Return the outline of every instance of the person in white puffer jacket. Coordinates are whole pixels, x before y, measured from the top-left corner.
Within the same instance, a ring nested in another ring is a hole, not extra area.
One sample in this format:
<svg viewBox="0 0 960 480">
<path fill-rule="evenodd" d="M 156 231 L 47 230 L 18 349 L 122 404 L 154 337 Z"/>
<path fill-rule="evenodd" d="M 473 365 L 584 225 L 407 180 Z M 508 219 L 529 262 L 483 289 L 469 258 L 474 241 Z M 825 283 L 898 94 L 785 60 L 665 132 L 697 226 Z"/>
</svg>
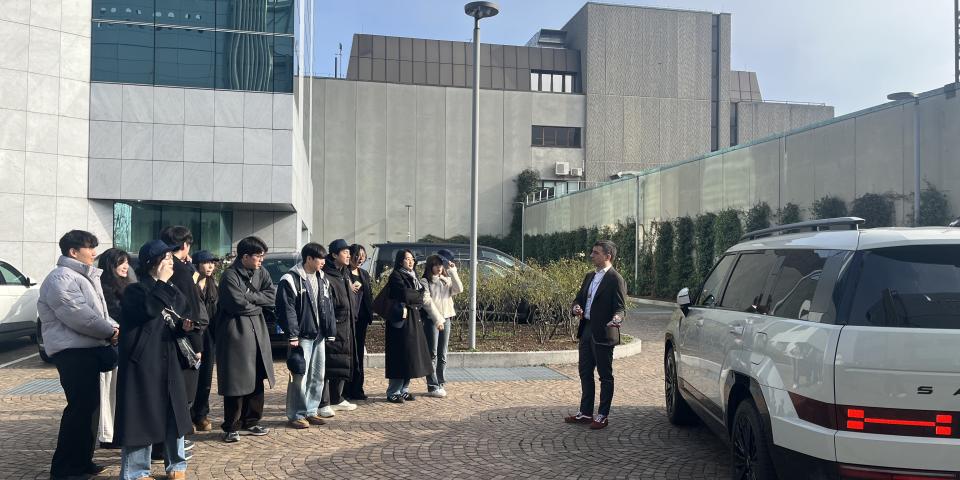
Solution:
<svg viewBox="0 0 960 480">
<path fill-rule="evenodd" d="M 434 303 L 444 319 L 444 328 L 440 331 L 424 322 L 424 329 L 433 364 L 433 373 L 427 377 L 428 396 L 441 398 L 446 396 L 444 376 L 452 318 L 456 315 L 453 297 L 463 291 L 463 285 L 458 275 L 456 265 L 453 261 L 453 255 L 449 250 L 441 249 L 438 253 L 427 258 L 421 282 L 429 291 Z"/>
</svg>

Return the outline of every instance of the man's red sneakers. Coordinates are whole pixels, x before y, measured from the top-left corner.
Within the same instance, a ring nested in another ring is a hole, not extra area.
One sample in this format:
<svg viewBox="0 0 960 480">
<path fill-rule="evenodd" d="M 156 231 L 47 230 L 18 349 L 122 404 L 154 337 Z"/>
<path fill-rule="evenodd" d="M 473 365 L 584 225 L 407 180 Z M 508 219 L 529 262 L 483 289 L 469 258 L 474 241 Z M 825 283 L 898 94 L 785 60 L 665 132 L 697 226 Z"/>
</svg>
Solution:
<svg viewBox="0 0 960 480">
<path fill-rule="evenodd" d="M 568 416 L 564 418 L 564 423 L 592 424 L 593 420 L 592 416 L 588 415 L 584 415 L 578 411 L 577 414 L 572 416 Z"/>
<path fill-rule="evenodd" d="M 589 428 L 593 430 L 597 430 L 602 429 L 608 426 L 608 418 L 606 415 L 598 414 L 591 423 Z"/>
</svg>

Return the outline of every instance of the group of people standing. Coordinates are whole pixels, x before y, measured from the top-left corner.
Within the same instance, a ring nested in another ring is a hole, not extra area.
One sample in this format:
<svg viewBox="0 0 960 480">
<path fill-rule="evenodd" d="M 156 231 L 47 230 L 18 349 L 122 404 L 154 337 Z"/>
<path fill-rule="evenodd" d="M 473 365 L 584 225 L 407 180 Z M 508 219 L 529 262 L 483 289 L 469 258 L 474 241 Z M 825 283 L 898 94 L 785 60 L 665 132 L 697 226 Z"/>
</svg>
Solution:
<svg viewBox="0 0 960 480">
<path fill-rule="evenodd" d="M 61 258 L 41 286 L 38 307 L 45 350 L 56 366 L 67 401 L 51 466 L 51 479 L 87 478 L 106 469 L 92 461 L 98 439 L 102 448 L 121 448 L 121 479 L 149 479 L 151 461 L 163 461 L 169 479 L 183 479 L 193 444 L 184 437 L 191 432 L 212 430 L 209 400 L 214 368 L 217 372 L 218 394 L 223 397 L 222 441 L 234 444 L 242 435 L 263 436 L 270 430 L 262 425 L 265 383 L 275 386 L 271 342 L 263 309 L 275 308 L 276 321 L 287 335 L 289 376 L 286 403 L 287 426 L 300 429 L 323 424 L 338 411 L 356 410 L 355 401 L 368 399 L 364 389 L 363 361 L 366 333 L 376 311 L 385 321 L 387 400 L 394 403 L 416 400 L 409 390 L 410 379 L 426 377 L 429 397 L 446 397 L 444 372 L 454 296 L 463 290 L 451 252 L 442 250 L 427 259 L 422 278 L 415 273 L 415 256 L 408 250 L 399 252 L 385 289 L 374 300 L 371 276 L 360 267 L 366 259 L 364 247 L 339 239 L 329 244 L 329 251 L 317 243 L 309 243 L 300 250 L 300 261 L 275 284 L 262 265 L 268 246 L 254 235 L 238 241 L 235 260 L 215 279 L 219 259 L 206 250 L 189 255 L 194 239 L 187 227 L 171 226 L 139 249 L 135 282 L 130 273 L 130 254 L 114 247 L 96 256 L 97 238 L 91 233 L 74 229 L 59 240 Z"/>
</svg>

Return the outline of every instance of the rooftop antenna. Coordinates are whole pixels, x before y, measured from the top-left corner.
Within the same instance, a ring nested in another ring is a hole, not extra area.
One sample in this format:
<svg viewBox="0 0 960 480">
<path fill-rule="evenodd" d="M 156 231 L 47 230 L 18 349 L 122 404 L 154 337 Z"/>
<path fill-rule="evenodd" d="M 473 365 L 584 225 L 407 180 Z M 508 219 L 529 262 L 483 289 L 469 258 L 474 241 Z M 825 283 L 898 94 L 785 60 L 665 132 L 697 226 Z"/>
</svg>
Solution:
<svg viewBox="0 0 960 480">
<path fill-rule="evenodd" d="M 338 43 L 339 51 L 337 55 L 339 59 L 339 63 L 341 70 L 342 68 L 342 49 L 343 51 L 342 43 Z"/>
</svg>

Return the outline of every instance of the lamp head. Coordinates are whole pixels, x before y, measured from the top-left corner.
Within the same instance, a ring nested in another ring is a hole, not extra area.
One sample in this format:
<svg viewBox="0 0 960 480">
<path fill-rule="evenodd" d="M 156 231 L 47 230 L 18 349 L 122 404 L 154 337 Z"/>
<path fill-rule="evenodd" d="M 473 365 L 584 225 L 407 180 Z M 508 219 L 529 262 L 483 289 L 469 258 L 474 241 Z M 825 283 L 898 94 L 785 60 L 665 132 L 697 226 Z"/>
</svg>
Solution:
<svg viewBox="0 0 960 480">
<path fill-rule="evenodd" d="M 496 16 L 499 12 L 499 7 L 494 2 L 478 1 L 472 2 L 465 5 L 464 9 L 466 14 L 478 20 L 485 18 Z"/>
<path fill-rule="evenodd" d="M 898 92 L 887 95 L 887 99 L 893 101 L 901 101 L 914 100 L 918 97 L 915 93 L 911 92 Z"/>
</svg>

